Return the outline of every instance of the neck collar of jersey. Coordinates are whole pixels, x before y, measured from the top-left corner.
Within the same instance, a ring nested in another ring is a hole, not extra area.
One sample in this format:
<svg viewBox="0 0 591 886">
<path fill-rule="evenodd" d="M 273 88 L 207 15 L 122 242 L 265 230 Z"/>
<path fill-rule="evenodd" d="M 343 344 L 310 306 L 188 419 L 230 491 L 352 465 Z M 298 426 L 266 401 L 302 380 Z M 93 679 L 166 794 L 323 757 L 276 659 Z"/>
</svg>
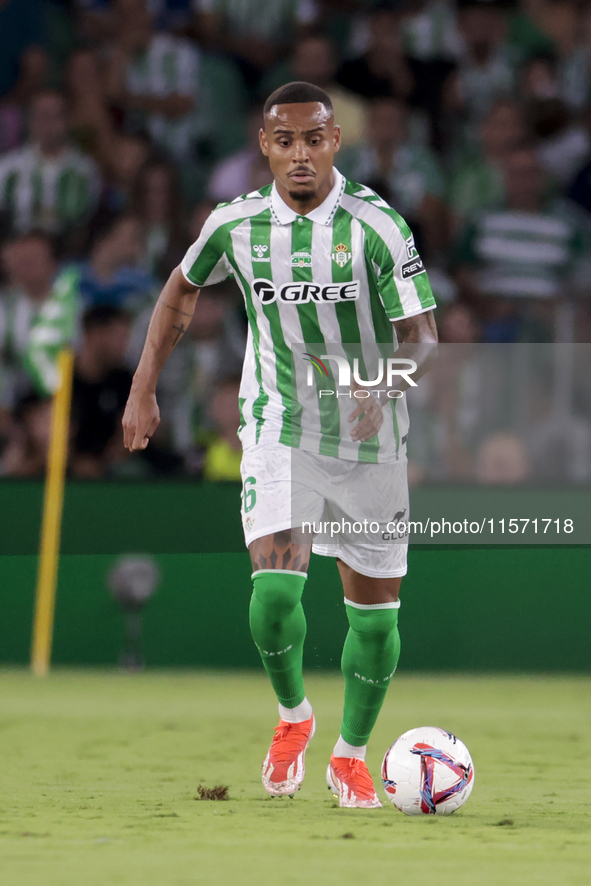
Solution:
<svg viewBox="0 0 591 886">
<path fill-rule="evenodd" d="M 332 220 L 340 201 L 346 182 L 345 177 L 333 166 L 334 182 L 333 187 L 323 202 L 317 207 L 303 217 L 319 224 L 328 225 Z M 300 215 L 287 205 L 281 197 L 274 181 L 272 189 L 270 205 L 273 218 L 277 224 L 284 225 L 293 223 Z"/>
</svg>

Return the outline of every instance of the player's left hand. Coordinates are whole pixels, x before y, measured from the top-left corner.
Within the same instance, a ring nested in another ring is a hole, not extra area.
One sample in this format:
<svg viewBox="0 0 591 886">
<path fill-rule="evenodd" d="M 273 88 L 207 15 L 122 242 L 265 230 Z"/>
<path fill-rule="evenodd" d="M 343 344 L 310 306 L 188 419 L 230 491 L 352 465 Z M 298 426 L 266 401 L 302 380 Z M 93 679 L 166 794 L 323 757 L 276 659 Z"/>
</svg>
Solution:
<svg viewBox="0 0 591 886">
<path fill-rule="evenodd" d="M 352 429 L 351 434 L 352 439 L 356 442 L 364 442 L 374 437 L 379 431 L 383 422 L 383 414 L 382 407 L 373 393 L 369 392 L 369 396 L 358 399 L 356 409 L 348 416 L 348 422 L 351 423 L 359 419 Z M 351 385 L 351 390 L 354 397 L 356 391 L 363 391 L 367 393 L 368 389 L 359 385 L 354 380 Z"/>
</svg>

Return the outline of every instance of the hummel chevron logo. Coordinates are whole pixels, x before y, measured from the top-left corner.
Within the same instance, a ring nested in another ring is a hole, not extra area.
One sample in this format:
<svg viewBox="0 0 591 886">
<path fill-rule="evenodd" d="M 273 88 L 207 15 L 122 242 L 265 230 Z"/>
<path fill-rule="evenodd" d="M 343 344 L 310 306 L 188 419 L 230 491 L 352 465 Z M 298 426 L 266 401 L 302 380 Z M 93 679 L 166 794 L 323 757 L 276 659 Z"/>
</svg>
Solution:
<svg viewBox="0 0 591 886">
<path fill-rule="evenodd" d="M 254 253 L 256 253 L 256 258 L 253 254 L 253 261 L 264 262 L 270 262 L 270 257 L 266 257 L 265 254 L 268 250 L 268 246 L 266 245 L 257 244 L 252 247 Z"/>
</svg>

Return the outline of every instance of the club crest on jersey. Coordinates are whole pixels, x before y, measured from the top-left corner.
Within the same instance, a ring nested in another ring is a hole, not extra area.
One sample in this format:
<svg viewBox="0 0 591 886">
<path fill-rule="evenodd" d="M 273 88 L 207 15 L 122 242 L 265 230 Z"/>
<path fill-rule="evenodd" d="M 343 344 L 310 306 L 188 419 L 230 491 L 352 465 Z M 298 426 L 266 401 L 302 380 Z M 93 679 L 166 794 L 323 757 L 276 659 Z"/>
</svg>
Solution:
<svg viewBox="0 0 591 886">
<path fill-rule="evenodd" d="M 345 283 L 318 284 L 313 282 L 293 282 L 277 286 L 271 281 L 267 279 L 257 278 L 251 282 L 251 294 L 256 297 L 264 304 L 270 304 L 277 301 L 285 303 L 302 304 L 313 302 L 317 304 L 355 300 L 359 300 L 360 288 L 360 281 L 356 280 Z"/>
<path fill-rule="evenodd" d="M 257 255 L 253 255 L 253 261 L 262 262 L 270 262 L 270 258 L 264 254 L 268 252 L 268 245 L 257 244 L 252 246 L 253 252 Z"/>
<path fill-rule="evenodd" d="M 310 253 L 306 252 L 296 252 L 291 255 L 291 267 L 311 267 L 312 263 L 312 258 Z"/>
<path fill-rule="evenodd" d="M 335 251 L 331 253 L 332 260 L 342 269 L 352 257 L 352 253 L 344 243 L 340 243 L 335 246 Z"/>
</svg>

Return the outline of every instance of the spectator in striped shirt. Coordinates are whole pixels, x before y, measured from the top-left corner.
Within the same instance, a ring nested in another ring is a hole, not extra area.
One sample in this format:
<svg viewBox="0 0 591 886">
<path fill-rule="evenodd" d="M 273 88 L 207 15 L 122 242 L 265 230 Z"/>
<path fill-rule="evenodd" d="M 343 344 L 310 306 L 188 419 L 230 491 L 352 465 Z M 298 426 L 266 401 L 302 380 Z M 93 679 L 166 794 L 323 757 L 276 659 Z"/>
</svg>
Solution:
<svg viewBox="0 0 591 886">
<path fill-rule="evenodd" d="M 66 100 L 60 92 L 45 89 L 32 100 L 30 108 L 30 137 L 28 143 L 0 158 L 0 211 L 10 232 L 24 233 L 34 228 L 56 235 L 64 235 L 87 220 L 96 206 L 100 189 L 100 181 L 95 163 L 69 142 Z"/>
<path fill-rule="evenodd" d="M 510 98 L 495 102 L 480 125 L 478 144 L 467 151 L 462 151 L 456 159 L 448 193 L 448 202 L 451 209 L 454 229 L 458 230 L 461 223 L 476 212 L 502 205 L 504 198 L 504 177 L 503 170 L 506 157 L 525 141 L 527 136 L 523 108 Z"/>
<path fill-rule="evenodd" d="M 318 18 L 319 4 L 314 0 L 237 0 L 194 0 L 196 26 L 201 39 L 211 47 L 231 55 L 235 59 L 248 86 L 255 93 L 259 85 L 261 75 L 285 53 L 299 29 L 312 25 Z"/>
<path fill-rule="evenodd" d="M 516 83 L 518 65 L 521 60 L 520 54 L 507 40 L 507 13 L 505 0 L 458 0 L 458 29 L 461 40 L 461 50 L 457 70 L 450 78 L 445 87 L 447 110 L 456 116 L 457 134 L 460 139 L 467 140 L 474 138 L 476 127 L 496 100 L 513 93 Z"/>
<path fill-rule="evenodd" d="M 126 131 L 134 133 L 147 132 L 152 142 L 166 158 L 175 160 L 187 201 L 202 199 L 207 175 L 215 161 L 242 145 L 245 99 L 245 90 L 236 68 L 228 58 L 202 53 L 195 43 L 186 38 L 155 30 L 155 19 L 146 0 L 113 0 L 113 11 L 117 25 L 108 60 L 107 89 L 111 102 L 123 113 Z"/>
<path fill-rule="evenodd" d="M 2 266 L 7 283 L 0 291 L 0 358 L 2 369 L 0 376 L 0 413 L 7 414 L 15 405 L 19 397 L 25 393 L 30 385 L 23 361 L 28 346 L 30 331 L 39 316 L 42 308 L 52 294 L 57 267 L 52 243 L 47 236 L 39 231 L 13 239 L 5 243 L 0 254 Z"/>
<path fill-rule="evenodd" d="M 110 98 L 124 110 L 128 126 L 137 130 L 146 127 L 154 143 L 169 155 L 179 159 L 190 159 L 197 132 L 197 123 L 194 113 L 199 103 L 199 75 L 200 55 L 195 47 L 186 39 L 155 31 L 153 17 L 148 8 L 145 0 L 116 0 L 114 7 L 116 30 L 109 63 L 108 86 Z"/>
<path fill-rule="evenodd" d="M 567 283 L 577 270 L 577 264 L 585 249 L 586 233 L 577 215 L 560 202 L 547 202 L 546 197 L 546 181 L 535 151 L 530 148 L 518 148 L 506 160 L 504 182 L 506 198 L 503 208 L 486 211 L 475 217 L 465 230 L 458 245 L 455 257 L 458 283 L 465 297 L 478 306 L 484 319 L 484 341 L 491 342 L 537 341 L 552 340 L 554 307 L 559 297 L 568 295 Z"/>
</svg>

